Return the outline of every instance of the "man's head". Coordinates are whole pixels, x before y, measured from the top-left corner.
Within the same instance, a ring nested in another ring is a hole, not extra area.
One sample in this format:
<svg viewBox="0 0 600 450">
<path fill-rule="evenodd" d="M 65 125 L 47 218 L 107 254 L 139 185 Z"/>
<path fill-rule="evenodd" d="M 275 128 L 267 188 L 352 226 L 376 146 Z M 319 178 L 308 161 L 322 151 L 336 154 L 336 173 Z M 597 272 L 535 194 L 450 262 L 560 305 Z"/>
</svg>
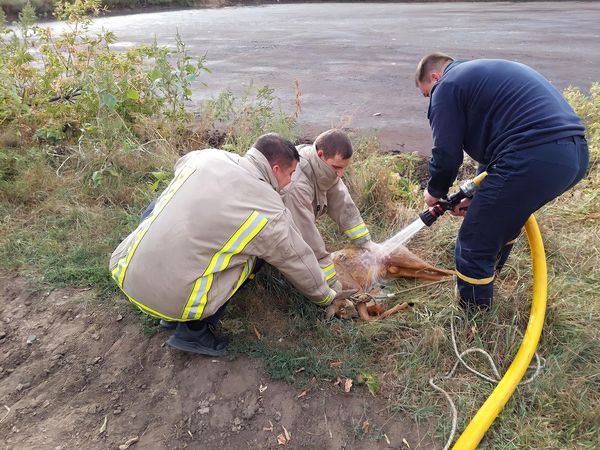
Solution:
<svg viewBox="0 0 600 450">
<path fill-rule="evenodd" d="M 280 189 L 286 186 L 291 180 L 292 173 L 295 171 L 299 159 L 299 155 L 294 145 L 276 133 L 269 133 L 259 137 L 253 146 L 265 156 L 278 183 Z"/>
<path fill-rule="evenodd" d="M 423 57 L 417 66 L 415 77 L 416 86 L 425 97 L 429 97 L 432 87 L 442 76 L 447 65 L 448 65 L 455 60 L 453 58 L 445 54 L 437 52 L 439 53 L 433 53 Z"/>
<path fill-rule="evenodd" d="M 316 139 L 314 145 L 318 155 L 327 165 L 333 169 L 338 177 L 343 177 L 344 169 L 351 163 L 353 151 L 352 145 L 347 135 L 342 131 L 338 129 L 330 129 L 320 134 Z"/>
</svg>

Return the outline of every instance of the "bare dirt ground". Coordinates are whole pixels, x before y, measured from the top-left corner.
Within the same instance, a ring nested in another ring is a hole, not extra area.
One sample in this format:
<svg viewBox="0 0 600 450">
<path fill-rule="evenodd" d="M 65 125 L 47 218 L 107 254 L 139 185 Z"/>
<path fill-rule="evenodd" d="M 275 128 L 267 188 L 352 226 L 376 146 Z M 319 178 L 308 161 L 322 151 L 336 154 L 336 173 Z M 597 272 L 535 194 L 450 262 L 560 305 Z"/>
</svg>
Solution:
<svg viewBox="0 0 600 450">
<path fill-rule="evenodd" d="M 363 386 L 346 393 L 342 386 L 323 380 L 311 380 L 308 389 L 270 380 L 263 372 L 259 361 L 245 358 L 215 359 L 189 355 L 171 349 L 164 344 L 168 331 L 147 337 L 128 304 L 103 304 L 94 298 L 93 291 L 79 289 L 33 291 L 23 278 L 5 276 L 0 278 L 0 447 L 4 449 L 118 449 L 131 439 L 138 438 L 131 448 L 276 449 L 361 449 L 394 448 L 433 449 L 431 433 L 424 425 L 419 426 L 406 417 L 390 412 L 383 396 L 372 397 Z M 285 447 L 278 443 L 278 436 L 286 440 L 285 429 L 290 437 Z"/>
</svg>

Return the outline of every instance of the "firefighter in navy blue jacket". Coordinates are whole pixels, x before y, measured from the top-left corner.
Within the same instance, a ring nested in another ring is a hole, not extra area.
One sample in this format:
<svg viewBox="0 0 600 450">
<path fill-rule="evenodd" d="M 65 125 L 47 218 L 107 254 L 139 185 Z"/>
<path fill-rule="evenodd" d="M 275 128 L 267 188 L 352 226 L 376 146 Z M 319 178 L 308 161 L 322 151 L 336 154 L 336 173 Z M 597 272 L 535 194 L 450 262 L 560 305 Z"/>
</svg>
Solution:
<svg viewBox="0 0 600 450">
<path fill-rule="evenodd" d="M 512 61 L 488 59 L 457 61 L 439 52 L 423 57 L 417 67 L 416 84 L 423 95 L 430 98 L 428 115 L 433 137 L 432 157 L 429 164 L 430 179 L 423 197 L 430 207 L 447 194 L 463 161 L 463 151 L 480 164 L 480 171 L 487 170 L 488 174 L 472 200 L 465 200 L 454 209 L 453 214 L 465 217 L 457 238 L 455 254 L 459 297 L 462 306 L 488 308 L 492 302 L 494 277 L 506 260 L 513 242 L 532 213 L 570 188 L 584 177 L 589 161 L 589 156 L 584 126 L 557 89 L 546 79 L 528 66 Z"/>
</svg>

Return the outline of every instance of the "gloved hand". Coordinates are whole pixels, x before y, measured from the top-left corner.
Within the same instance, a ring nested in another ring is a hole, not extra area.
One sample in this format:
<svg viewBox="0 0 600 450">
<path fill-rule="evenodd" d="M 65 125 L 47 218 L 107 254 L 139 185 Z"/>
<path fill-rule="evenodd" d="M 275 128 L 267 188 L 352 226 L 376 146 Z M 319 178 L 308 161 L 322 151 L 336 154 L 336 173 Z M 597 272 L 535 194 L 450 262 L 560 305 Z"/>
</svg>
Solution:
<svg viewBox="0 0 600 450">
<path fill-rule="evenodd" d="M 377 261 L 382 261 L 388 258 L 390 254 L 388 249 L 386 249 L 383 245 L 376 243 L 372 240 L 368 240 L 360 246 L 370 252 Z"/>
</svg>

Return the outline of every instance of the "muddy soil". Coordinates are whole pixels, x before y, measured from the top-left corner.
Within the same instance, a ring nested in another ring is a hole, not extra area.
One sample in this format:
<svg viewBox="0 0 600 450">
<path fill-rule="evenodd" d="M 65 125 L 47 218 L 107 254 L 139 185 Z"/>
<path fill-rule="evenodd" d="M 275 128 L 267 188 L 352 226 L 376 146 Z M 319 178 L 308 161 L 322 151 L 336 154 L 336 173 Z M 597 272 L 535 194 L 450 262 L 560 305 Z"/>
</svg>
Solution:
<svg viewBox="0 0 600 450">
<path fill-rule="evenodd" d="M 354 387 L 347 394 L 342 386 L 325 380 L 310 380 L 308 387 L 299 388 L 284 382 L 270 380 L 263 371 L 261 362 L 243 357 L 214 359 L 177 352 L 164 344 L 169 332 L 162 332 L 149 337 L 143 333 L 139 320 L 126 301 L 103 303 L 96 299 L 92 290 L 80 289 L 33 291 L 23 278 L 0 275 L 0 449 L 118 449 L 134 441 L 130 448 L 275 449 L 367 449 L 394 448 L 433 449 L 431 429 L 416 424 L 407 417 L 391 412 L 384 398 L 371 396 L 364 387 Z"/>
</svg>

